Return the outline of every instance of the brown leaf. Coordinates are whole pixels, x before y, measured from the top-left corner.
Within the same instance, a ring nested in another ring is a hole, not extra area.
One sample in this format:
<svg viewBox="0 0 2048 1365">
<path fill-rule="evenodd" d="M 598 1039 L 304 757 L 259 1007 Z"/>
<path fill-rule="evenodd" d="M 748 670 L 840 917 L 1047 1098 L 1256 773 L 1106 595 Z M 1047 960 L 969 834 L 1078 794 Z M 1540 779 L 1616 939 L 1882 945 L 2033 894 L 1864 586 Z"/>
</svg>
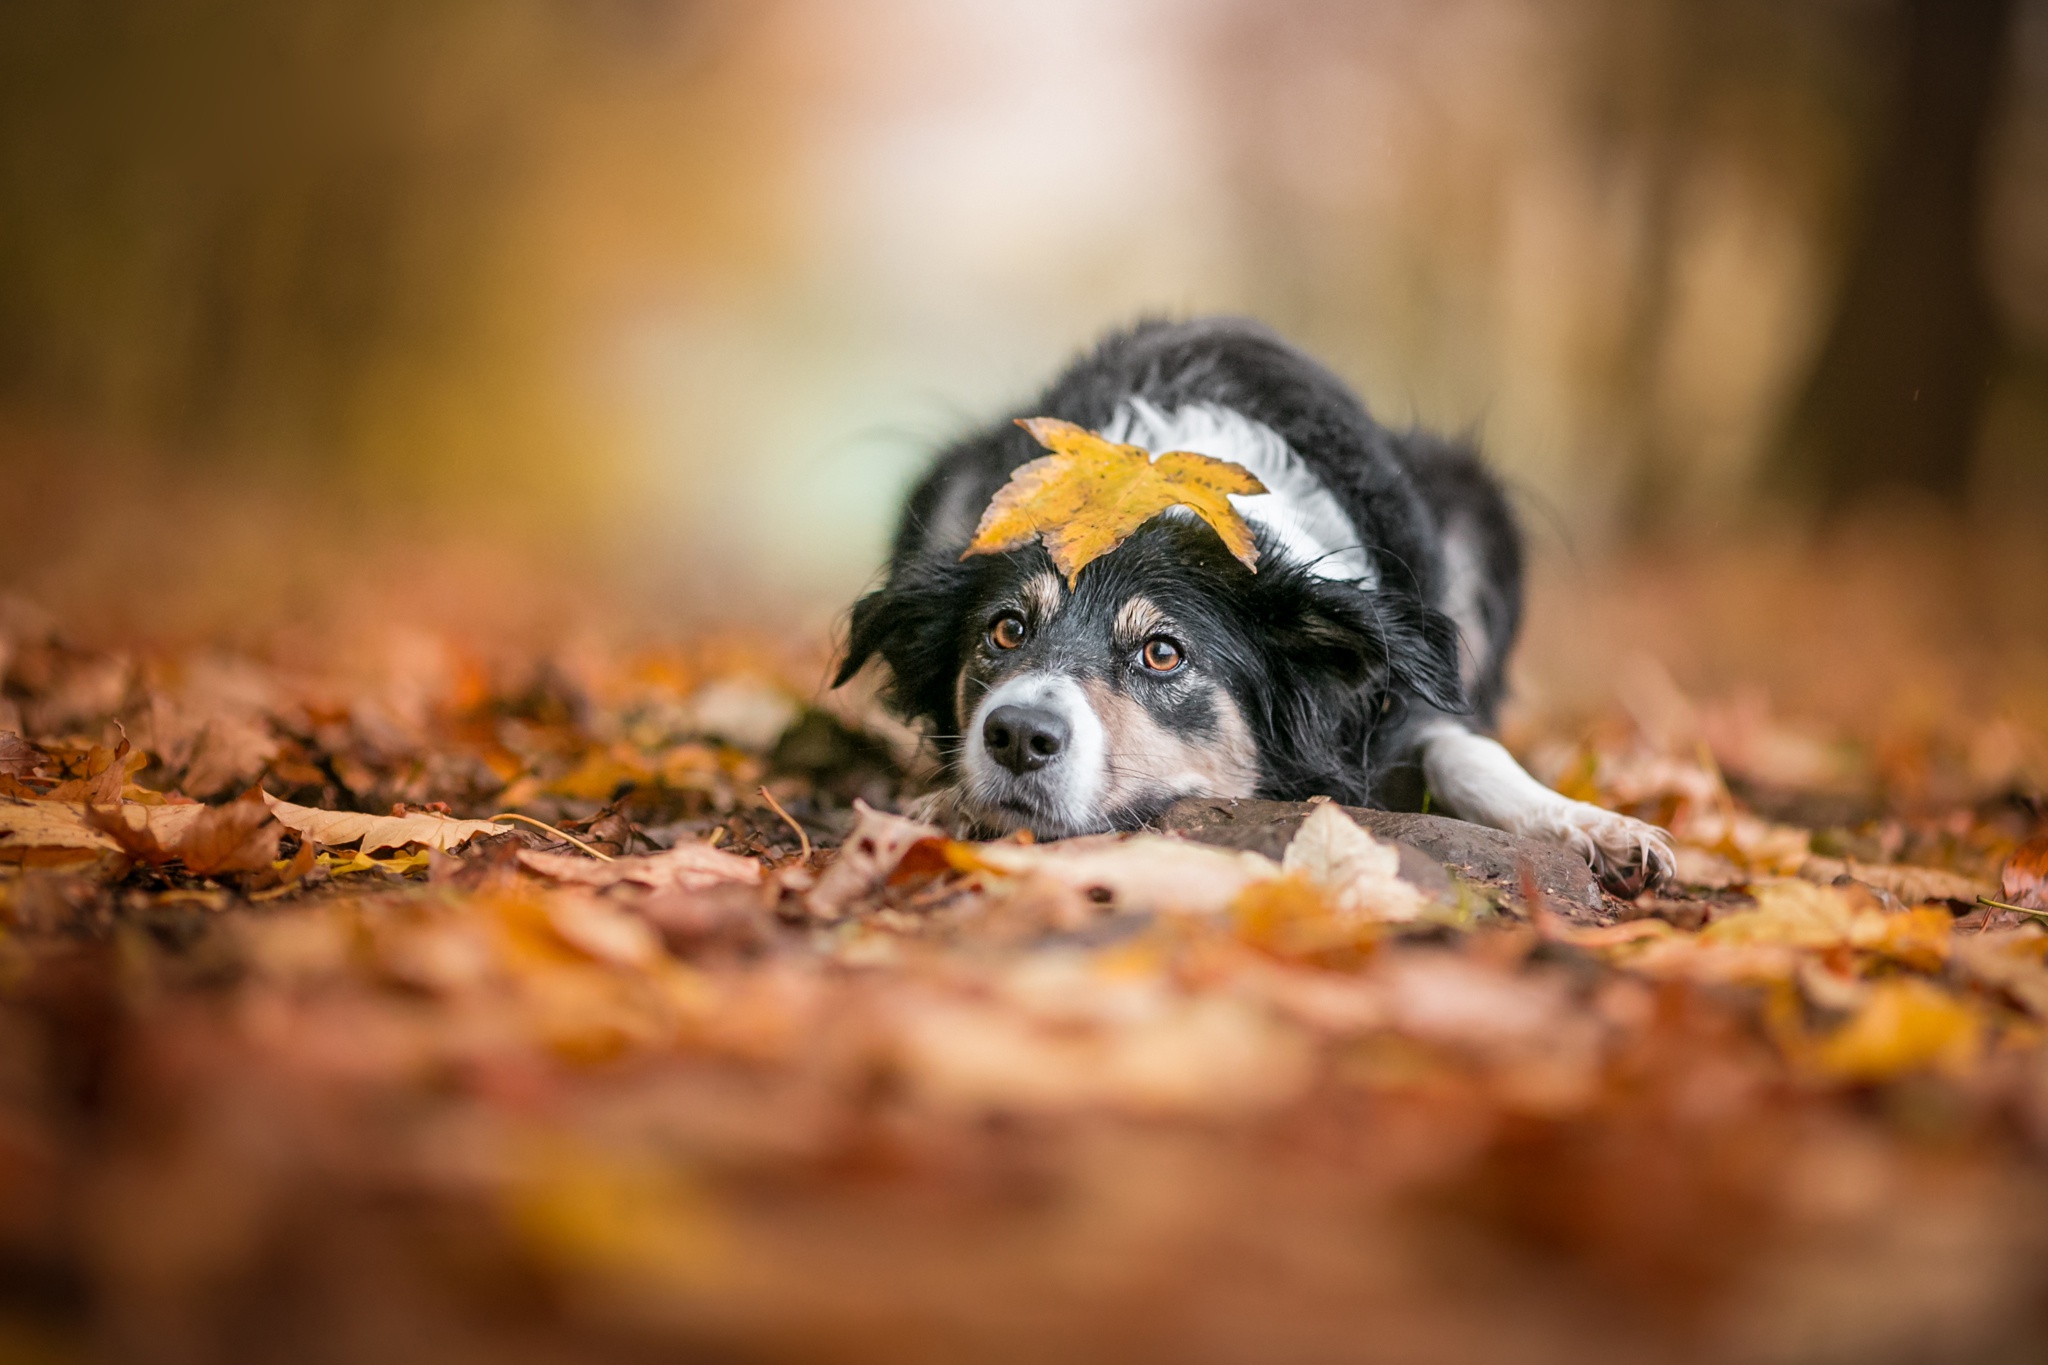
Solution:
<svg viewBox="0 0 2048 1365">
<path fill-rule="evenodd" d="M 34 775 L 39 767 L 48 760 L 48 756 L 41 748 L 10 731 L 0 731 L 0 776 L 25 777 Z"/>
<path fill-rule="evenodd" d="M 226 805 L 202 808 L 175 847 L 188 872 L 203 876 L 239 872 L 270 872 L 283 830 L 262 801 L 246 797 Z"/>
<path fill-rule="evenodd" d="M 133 750 L 124 734 L 114 751 L 95 744 L 87 757 L 87 776 L 62 782 L 48 793 L 48 799 L 82 803 L 95 806 L 110 806 L 118 804 L 130 775 L 146 764 L 147 756 Z"/>
<path fill-rule="evenodd" d="M 111 837 L 130 858 L 156 865 L 166 864 L 178 858 L 176 846 L 206 807 L 193 803 L 146 806 L 131 801 L 115 805 L 87 806 L 83 816 L 85 823 Z"/>
<path fill-rule="evenodd" d="M 1190 452 L 1166 452 L 1155 457 L 1138 446 L 1110 442 L 1096 433 L 1056 418 L 1038 417 L 1017 422 L 1053 454 L 1022 465 L 991 501 L 963 558 L 1018 549 L 1040 538 L 1071 587 L 1086 564 L 1112 551 L 1151 518 L 1175 506 L 1186 507 L 1213 528 L 1236 558 L 1256 572 L 1257 553 L 1251 528 L 1228 497 L 1266 493 L 1263 483 L 1239 465 Z"/>
<path fill-rule="evenodd" d="M 656 889 L 701 890 L 724 884 L 758 884 L 761 880 L 761 865 L 753 859 L 721 851 L 704 844 L 686 843 L 654 855 L 615 858 L 607 863 L 579 855 L 520 850 L 518 860 L 522 866 L 558 881 L 598 888 L 629 883 Z"/>
<path fill-rule="evenodd" d="M 804 896 L 806 908 L 821 919 L 835 919 L 854 903 L 880 890 L 907 851 L 924 840 L 943 840 L 943 832 L 935 826 L 876 810 L 856 798 L 857 823 L 815 885 Z"/>
<path fill-rule="evenodd" d="M 2015 851 L 2006 863 L 2001 876 L 2002 898 L 2009 903 L 2033 909 L 2048 910 L 2048 835 L 2042 835 L 2032 840 Z"/>
<path fill-rule="evenodd" d="M 311 841 L 332 847 L 360 842 L 363 853 L 415 844 L 449 853 L 475 836 L 503 833 L 507 826 L 484 820 L 461 820 L 429 812 L 418 812 L 402 816 L 384 816 L 309 808 L 280 800 L 266 793 L 262 794 L 271 812 L 281 824 Z"/>
</svg>

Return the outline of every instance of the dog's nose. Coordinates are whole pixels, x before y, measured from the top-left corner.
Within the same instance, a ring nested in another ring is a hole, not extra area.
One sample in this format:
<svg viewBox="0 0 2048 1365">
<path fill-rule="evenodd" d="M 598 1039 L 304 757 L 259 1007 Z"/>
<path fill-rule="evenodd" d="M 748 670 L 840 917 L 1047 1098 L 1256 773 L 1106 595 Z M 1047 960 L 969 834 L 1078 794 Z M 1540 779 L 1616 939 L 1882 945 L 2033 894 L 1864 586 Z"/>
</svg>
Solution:
<svg viewBox="0 0 2048 1365">
<path fill-rule="evenodd" d="M 1066 746 L 1070 732 L 1066 721 L 1050 709 L 1017 705 L 1004 705 L 994 709 L 986 718 L 983 731 L 984 746 L 990 756 L 1015 773 L 1022 774 L 1042 768 L 1054 760 Z"/>
</svg>

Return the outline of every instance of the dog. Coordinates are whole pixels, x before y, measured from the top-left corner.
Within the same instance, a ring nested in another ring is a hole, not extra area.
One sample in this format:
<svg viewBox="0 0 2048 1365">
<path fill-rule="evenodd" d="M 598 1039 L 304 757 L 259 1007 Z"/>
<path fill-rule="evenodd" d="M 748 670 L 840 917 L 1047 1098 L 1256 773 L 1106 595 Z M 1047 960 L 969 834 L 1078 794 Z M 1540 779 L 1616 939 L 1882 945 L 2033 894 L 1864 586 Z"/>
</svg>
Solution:
<svg viewBox="0 0 2048 1365">
<path fill-rule="evenodd" d="M 1068 583 L 1042 545 L 963 557 L 990 502 L 1018 468 L 1046 453 L 1009 417 L 946 447 L 907 500 L 883 584 L 855 603 L 838 687 L 878 655 L 887 668 L 886 704 L 933 737 L 944 763 L 944 783 L 926 808 L 964 833 L 991 837 L 1026 829 L 1040 840 L 1144 827 L 1182 797 L 1332 798 L 1351 805 L 1434 810 L 1577 851 L 1610 890 L 1631 896 L 1670 877 L 1676 864 L 1663 830 L 1547 789 L 1492 737 L 1522 614 L 1523 546 L 1504 491 L 1469 444 L 1382 427 L 1332 373 L 1258 323 L 1232 318 L 1145 322 L 1107 336 L 1015 417 L 1052 416 L 1154 454 L 1186 450 L 1243 466 L 1268 492 L 1230 498 L 1257 538 L 1255 570 L 1231 555 L 1214 529 L 1178 507 L 1152 519 Z"/>
</svg>

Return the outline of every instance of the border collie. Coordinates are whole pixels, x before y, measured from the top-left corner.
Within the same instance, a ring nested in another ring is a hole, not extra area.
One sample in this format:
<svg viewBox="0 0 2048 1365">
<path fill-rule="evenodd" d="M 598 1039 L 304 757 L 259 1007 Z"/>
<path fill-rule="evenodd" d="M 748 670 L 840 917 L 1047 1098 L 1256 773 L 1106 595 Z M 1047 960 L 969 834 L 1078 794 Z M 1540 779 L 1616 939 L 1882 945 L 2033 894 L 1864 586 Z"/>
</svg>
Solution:
<svg viewBox="0 0 2048 1365">
<path fill-rule="evenodd" d="M 1042 546 L 963 558 L 986 507 L 1018 467 L 1046 453 L 1009 417 L 946 448 L 911 496 L 900 523 L 885 584 L 856 603 L 839 686 L 878 654 L 890 670 L 885 700 L 906 719 L 927 725 L 947 766 L 930 811 L 968 833 L 995 835 L 1026 828 L 1042 839 L 1144 826 L 1184 796 L 1331 797 L 1348 804 L 1434 810 L 1577 850 L 1611 890 L 1631 895 L 1670 876 L 1675 862 L 1662 830 L 1547 789 L 1491 737 L 1522 612 L 1522 548 L 1504 493 L 1467 445 L 1381 427 L 1332 373 L 1253 322 L 1222 318 L 1177 323 L 1149 321 L 1105 338 L 1017 416 L 1054 416 L 1151 452 L 1192 451 L 1246 467 L 1269 491 L 1231 499 L 1257 536 L 1256 572 L 1232 557 L 1214 531 L 1181 508 L 1154 518 L 1067 584 Z"/>
</svg>

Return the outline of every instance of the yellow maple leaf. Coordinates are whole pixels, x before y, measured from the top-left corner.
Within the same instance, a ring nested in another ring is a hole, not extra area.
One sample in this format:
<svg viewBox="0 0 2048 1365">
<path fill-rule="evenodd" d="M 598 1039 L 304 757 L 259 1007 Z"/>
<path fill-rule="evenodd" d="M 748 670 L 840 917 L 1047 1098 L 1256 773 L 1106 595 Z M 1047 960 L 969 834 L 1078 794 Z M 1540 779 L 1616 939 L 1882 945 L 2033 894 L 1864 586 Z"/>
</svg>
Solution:
<svg viewBox="0 0 2048 1365">
<path fill-rule="evenodd" d="M 1071 588 L 1082 567 L 1115 549 L 1148 520 L 1174 506 L 1186 507 L 1216 531 L 1234 557 L 1256 572 L 1258 554 L 1250 525 L 1229 501 L 1229 495 L 1261 495 L 1267 488 L 1240 465 L 1191 452 L 1175 451 L 1153 456 L 1140 447 L 1109 441 L 1097 433 L 1053 417 L 1017 419 L 1017 423 L 1054 454 L 1021 465 L 991 501 L 963 558 L 1018 549 L 1040 537 Z"/>
</svg>

